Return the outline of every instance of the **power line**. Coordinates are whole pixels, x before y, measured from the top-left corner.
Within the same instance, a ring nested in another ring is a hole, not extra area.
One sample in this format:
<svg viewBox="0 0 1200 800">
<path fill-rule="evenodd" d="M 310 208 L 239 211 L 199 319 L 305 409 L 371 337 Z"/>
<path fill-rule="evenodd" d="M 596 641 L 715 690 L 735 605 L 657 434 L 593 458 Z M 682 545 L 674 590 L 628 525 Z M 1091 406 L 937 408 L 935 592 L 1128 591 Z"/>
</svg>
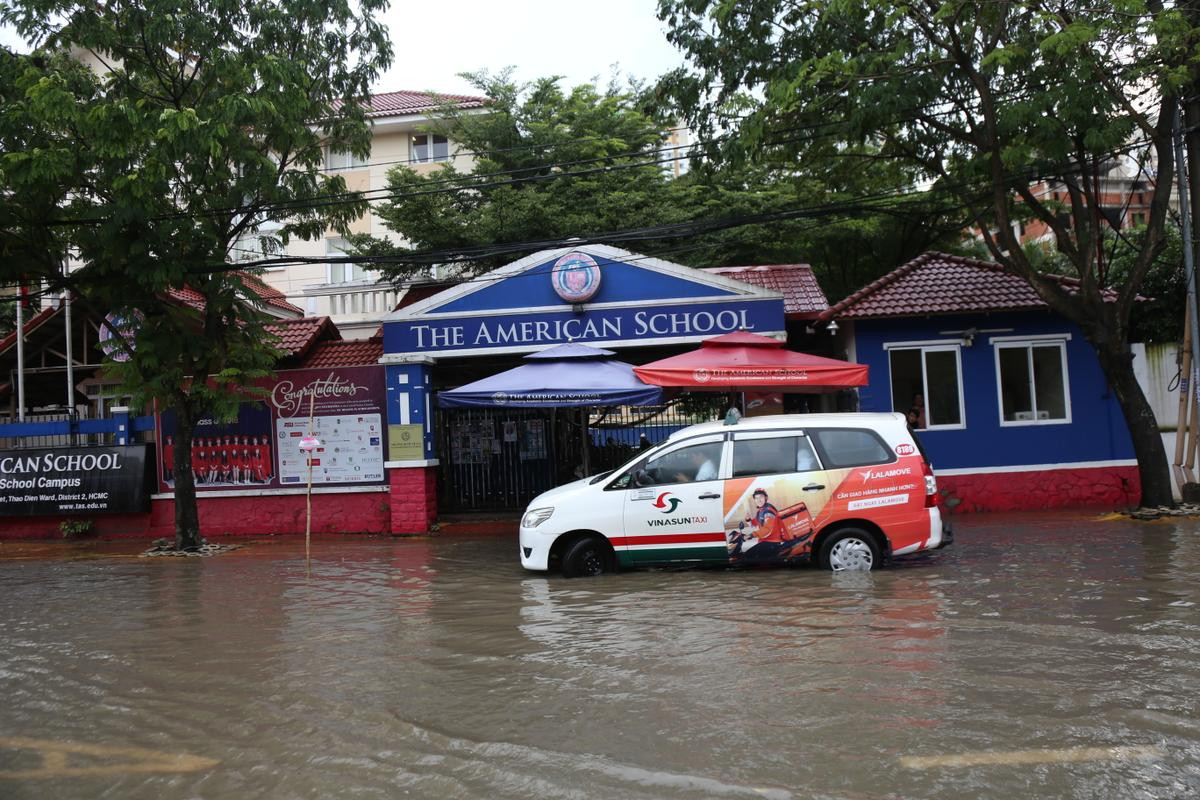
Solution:
<svg viewBox="0 0 1200 800">
<path fill-rule="evenodd" d="M 832 216 L 844 217 L 865 213 L 888 213 L 882 202 L 906 196 L 901 191 L 889 191 L 840 203 L 826 204 L 763 214 L 704 221 L 693 221 L 588 235 L 587 241 L 616 243 L 693 236 L 749 225 L 793 220 L 807 217 L 814 219 L 814 224 L 801 229 L 797 233 L 817 226 L 818 222 Z M 500 255 L 569 246 L 583 242 L 579 237 L 572 237 L 495 245 L 485 245 L 367 257 L 352 256 L 316 258 L 296 257 L 250 262 L 213 264 L 204 273 L 241 271 L 260 267 L 311 264 L 355 263 L 428 265 L 448 262 L 460 262 Z M 926 212 L 933 216 L 972 208 L 969 203 L 945 203 Z M 658 250 L 660 254 L 688 251 L 713 246 L 705 241 Z M 455 279 L 456 284 L 489 282 L 523 276 L 494 277 L 483 275 Z M 963 182 L 943 184 L 941 188 L 964 195 L 972 191 L 973 183 Z M 1104 155 L 1112 156 L 1143 146 L 1147 140 L 1133 141 Z M 986 195 L 991 186 L 990 181 L 981 180 L 974 190 Z M 1024 177 L 1028 180 L 1035 176 L 1012 172 L 1004 178 Z M 1058 165 L 1044 165 L 1039 169 L 1035 164 L 1034 173 L 1042 172 Z M 625 260 L 630 261 L 659 256 L 642 255 Z"/>
<path fill-rule="evenodd" d="M 353 204 L 365 201 L 369 203 L 431 195 L 511 186 L 515 184 L 548 181 L 650 167 L 677 161 L 678 157 L 644 160 L 626 164 L 612 164 L 596 169 L 565 172 L 561 168 L 665 153 L 699 146 L 700 145 L 677 145 L 569 161 L 552 162 L 485 173 L 426 181 L 423 189 L 397 193 L 385 187 L 359 192 L 350 192 L 316 195 L 257 206 L 242 205 L 192 211 L 181 211 L 154 217 L 150 221 L 189 219 L 226 214 L 235 214 L 252 210 L 259 215 Z M 843 121 L 830 121 L 805 128 L 792 128 L 785 131 L 805 131 L 808 135 L 766 140 L 764 145 L 771 147 L 832 138 L 832 134 L 812 135 L 817 131 L 828 128 L 845 128 Z M 960 115 L 964 110 L 953 108 L 943 111 L 928 110 L 925 114 L 919 113 L 921 109 L 912 109 L 907 117 L 897 117 L 880 124 L 899 124 L 918 121 L 930 117 Z M 51 220 L 47 225 L 89 225 L 104 222 L 105 216 L 87 219 Z M 997 99 L 1010 99 L 1035 96 L 1040 92 L 1031 89 L 998 94 Z M 541 174 L 518 177 L 507 181 L 479 182 L 480 180 L 515 175 L 537 169 Z M 735 137 L 736 133 L 732 132 L 706 142 L 710 144 Z M 1154 89 L 1150 88 L 1135 96 L 1139 97 Z"/>
<path fill-rule="evenodd" d="M 914 193 L 904 190 L 892 190 L 845 201 L 774 212 L 704 221 L 687 221 L 656 226 L 590 234 L 584 237 L 557 238 L 516 243 L 481 245 L 374 256 L 343 256 L 307 257 L 293 256 L 228 265 L 230 269 L 239 269 L 309 264 L 392 264 L 424 265 L 468 261 L 520 252 L 562 247 L 578 241 L 601 243 L 614 243 L 693 236 L 738 227 L 812 217 L 844 216 L 859 213 L 884 212 L 883 203 Z M 991 179 L 980 179 L 977 184 L 968 182 L 941 184 L 940 189 L 966 194 L 991 190 Z M 1110 156 L 1143 146 L 1147 140 L 1138 140 L 1106 154 Z M 941 212 L 965 209 L 964 203 L 941 207 Z M 1005 178 L 1025 177 L 1025 173 L 1008 173 Z M 1057 165 L 1049 165 L 1040 169 L 1033 167 L 1035 174 Z"/>
<path fill-rule="evenodd" d="M 669 146 L 569 161 L 551 162 L 459 177 L 424 181 L 424 189 L 399 193 L 384 187 L 364 191 L 315 195 L 260 207 L 260 213 L 355 203 L 366 199 L 367 203 L 410 198 L 416 196 L 511 186 L 516 183 L 546 180 L 653 166 L 676 161 L 677 157 L 610 166 L 604 169 L 568 173 L 555 171 L 566 167 L 605 162 L 626 158 L 643 157 L 684 149 L 693 149 L 736 138 L 738 132 L 731 132 L 699 143 Z M 943 111 L 928 110 L 926 114 L 920 114 L 920 109 L 912 109 L 909 116 L 897 117 L 880 124 L 899 124 L 918 121 L 930 117 L 956 116 L 965 113 L 963 109 L 951 108 Z M 762 144 L 769 147 L 833 138 L 833 134 L 767 139 Z M 847 124 L 841 121 L 831 121 L 802 128 L 789 128 L 774 133 L 783 133 L 801 130 L 811 133 L 827 128 L 842 129 Z M 996 94 L 999 100 L 1028 99 L 1038 95 L 1041 90 L 1030 89 Z M 534 170 L 550 172 L 509 181 L 477 183 L 472 181 L 515 175 Z M 195 216 L 244 210 L 246 205 L 233 208 L 206 210 L 192 214 L 181 213 L 173 216 Z M 333 200 L 345 198 L 342 203 L 319 203 L 314 201 Z M 441 185 L 449 188 L 441 192 L 428 187 Z M 1134 97 L 1145 95 L 1146 90 Z"/>
<path fill-rule="evenodd" d="M 458 157 L 478 158 L 484 156 L 541 148 L 551 149 L 591 141 L 601 141 L 606 137 L 587 135 L 549 143 L 528 143 L 501 148 L 492 148 L 484 150 L 456 150 L 444 160 L 422 160 L 414 158 L 364 162 L 344 167 L 324 167 L 323 172 L 343 172 L 364 169 L 377 166 L 435 164 L 448 162 Z M 688 126 L 678 126 L 653 131 L 663 137 L 676 132 L 690 130 Z M 435 135 L 416 132 L 409 136 Z M 608 157 L 623 157 L 620 154 Z"/>
</svg>

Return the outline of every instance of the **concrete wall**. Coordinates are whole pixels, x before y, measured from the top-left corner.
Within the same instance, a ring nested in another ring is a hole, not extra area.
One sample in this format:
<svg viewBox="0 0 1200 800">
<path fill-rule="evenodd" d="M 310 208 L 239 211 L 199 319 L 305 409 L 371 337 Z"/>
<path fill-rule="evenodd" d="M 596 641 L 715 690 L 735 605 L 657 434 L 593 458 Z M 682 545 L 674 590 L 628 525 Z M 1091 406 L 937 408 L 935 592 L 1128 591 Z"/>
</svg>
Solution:
<svg viewBox="0 0 1200 800">
<path fill-rule="evenodd" d="M 1176 342 L 1137 344 L 1132 345 L 1135 356 L 1134 363 L 1135 374 L 1153 409 L 1160 427 L 1174 429 L 1177 424 L 1179 396 L 1179 347 Z"/>
</svg>

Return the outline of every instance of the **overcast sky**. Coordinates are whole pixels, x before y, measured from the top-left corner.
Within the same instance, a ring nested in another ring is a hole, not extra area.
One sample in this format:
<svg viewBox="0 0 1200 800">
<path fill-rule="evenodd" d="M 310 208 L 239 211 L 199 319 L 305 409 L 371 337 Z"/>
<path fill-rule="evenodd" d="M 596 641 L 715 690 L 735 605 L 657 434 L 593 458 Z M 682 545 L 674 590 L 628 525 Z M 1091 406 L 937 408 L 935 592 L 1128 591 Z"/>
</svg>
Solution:
<svg viewBox="0 0 1200 800">
<path fill-rule="evenodd" d="M 514 77 L 522 82 L 553 74 L 564 75 L 566 87 L 598 78 L 606 85 L 615 65 L 621 74 L 649 80 L 683 63 L 682 58 L 666 40 L 662 24 L 655 15 L 656 0 L 448 0 L 394 0 L 386 20 L 391 33 L 395 55 L 393 67 L 379 80 L 375 90 L 434 90 L 451 93 L 474 92 L 456 73 L 486 69 L 494 72 L 511 65 L 516 69 Z M 13 47 L 19 40 L 12 30 L 0 29 L 0 42 Z"/>
</svg>

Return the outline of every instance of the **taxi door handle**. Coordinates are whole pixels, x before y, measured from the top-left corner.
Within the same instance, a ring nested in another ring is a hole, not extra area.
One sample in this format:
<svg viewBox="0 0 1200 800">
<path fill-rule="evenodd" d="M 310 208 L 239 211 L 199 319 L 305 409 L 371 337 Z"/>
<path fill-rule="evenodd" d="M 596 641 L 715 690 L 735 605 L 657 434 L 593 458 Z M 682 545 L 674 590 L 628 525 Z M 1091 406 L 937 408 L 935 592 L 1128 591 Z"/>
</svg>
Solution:
<svg viewBox="0 0 1200 800">
<path fill-rule="evenodd" d="M 804 491 L 814 491 L 826 489 L 824 485 L 812 483 L 802 487 Z"/>
<path fill-rule="evenodd" d="M 711 493 L 707 493 L 699 495 L 699 499 L 718 499 L 721 495 L 717 493 L 713 493 L 709 492 Z"/>
</svg>

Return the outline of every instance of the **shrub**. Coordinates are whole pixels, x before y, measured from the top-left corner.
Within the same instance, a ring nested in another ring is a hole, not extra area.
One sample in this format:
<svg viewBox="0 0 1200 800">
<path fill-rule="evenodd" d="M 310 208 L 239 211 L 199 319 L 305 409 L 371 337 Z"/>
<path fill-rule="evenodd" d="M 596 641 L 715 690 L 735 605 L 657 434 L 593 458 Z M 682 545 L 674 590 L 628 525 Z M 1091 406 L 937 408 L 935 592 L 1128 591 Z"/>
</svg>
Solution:
<svg viewBox="0 0 1200 800">
<path fill-rule="evenodd" d="M 91 520 L 65 520 L 60 523 L 59 528 L 63 538 L 78 538 L 90 535 L 94 533 L 94 522 Z"/>
</svg>

